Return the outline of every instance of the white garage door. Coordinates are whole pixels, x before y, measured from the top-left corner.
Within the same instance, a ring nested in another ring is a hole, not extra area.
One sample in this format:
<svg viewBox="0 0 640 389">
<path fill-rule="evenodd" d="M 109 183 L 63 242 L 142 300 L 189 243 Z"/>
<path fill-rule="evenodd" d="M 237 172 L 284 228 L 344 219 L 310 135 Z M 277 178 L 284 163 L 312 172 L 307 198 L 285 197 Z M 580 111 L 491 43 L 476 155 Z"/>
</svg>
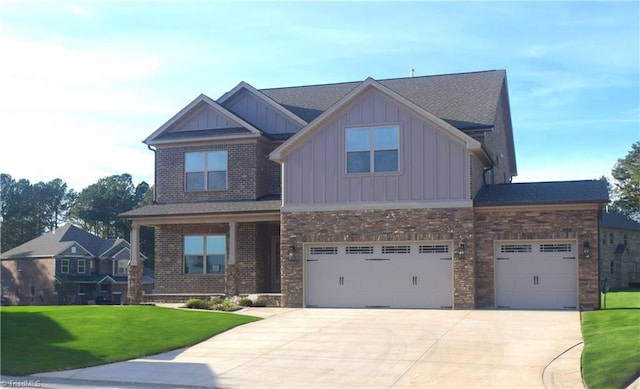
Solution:
<svg viewBox="0 0 640 389">
<path fill-rule="evenodd" d="M 516 242 L 496 242 L 495 265 L 495 285 L 496 307 L 501 308 L 542 309 L 576 309 L 578 304 L 578 267 L 575 241 L 518 241 Z"/>
<path fill-rule="evenodd" d="M 451 242 L 435 242 L 404 244 L 394 242 L 377 244 L 339 244 L 305 245 L 305 306 L 310 307 L 380 307 L 403 308 L 452 308 L 452 263 Z"/>
</svg>

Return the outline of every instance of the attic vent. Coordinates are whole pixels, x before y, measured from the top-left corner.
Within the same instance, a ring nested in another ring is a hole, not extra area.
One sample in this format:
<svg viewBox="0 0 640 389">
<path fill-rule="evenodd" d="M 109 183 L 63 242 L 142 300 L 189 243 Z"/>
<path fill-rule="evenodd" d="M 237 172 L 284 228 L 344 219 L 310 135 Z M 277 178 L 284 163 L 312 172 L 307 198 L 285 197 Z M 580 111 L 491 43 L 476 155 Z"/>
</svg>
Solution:
<svg viewBox="0 0 640 389">
<path fill-rule="evenodd" d="M 407 245 L 402 245 L 400 246 L 383 246 L 382 249 L 382 253 L 385 254 L 409 254 L 411 251 L 411 247 Z"/>
<path fill-rule="evenodd" d="M 310 250 L 310 254 L 313 255 L 333 255 L 337 254 L 337 247 L 333 246 L 335 247 L 311 247 Z"/>
<path fill-rule="evenodd" d="M 540 247 L 540 252 L 570 252 L 572 251 L 570 243 L 566 243 L 564 244 L 541 244 Z"/>
<path fill-rule="evenodd" d="M 530 244 L 504 244 L 502 245 L 501 246 L 501 253 L 528 253 L 532 252 L 532 245 Z"/>
<path fill-rule="evenodd" d="M 419 253 L 423 254 L 432 253 L 449 253 L 449 245 L 422 245 L 420 246 L 419 247 Z"/>
<path fill-rule="evenodd" d="M 346 254 L 373 254 L 373 246 L 349 246 L 351 247 L 346 247 Z"/>
</svg>

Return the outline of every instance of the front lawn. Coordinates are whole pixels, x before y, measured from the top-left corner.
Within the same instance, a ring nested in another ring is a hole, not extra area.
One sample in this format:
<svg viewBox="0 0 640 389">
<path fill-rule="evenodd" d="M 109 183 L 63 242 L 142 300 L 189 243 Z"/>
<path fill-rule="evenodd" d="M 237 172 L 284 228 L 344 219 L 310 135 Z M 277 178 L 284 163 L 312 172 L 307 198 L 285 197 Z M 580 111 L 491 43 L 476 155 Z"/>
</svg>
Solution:
<svg viewBox="0 0 640 389">
<path fill-rule="evenodd" d="M 607 294 L 607 309 L 582 313 L 582 329 L 584 340 L 584 349 L 582 357 L 582 363 L 583 379 L 589 388 L 616 389 L 623 388 L 631 382 L 628 381 L 640 375 L 640 290 L 628 290 L 624 291 L 612 291 Z"/>
<path fill-rule="evenodd" d="M 190 311 L 149 306 L 34 306 L 30 307 L 0 307 L 1 350 L 0 372 L 6 375 L 26 375 L 40 372 L 71 369 L 121 361 L 158 353 L 194 344 L 239 325 L 259 320 L 255 317 L 217 312 Z"/>
</svg>

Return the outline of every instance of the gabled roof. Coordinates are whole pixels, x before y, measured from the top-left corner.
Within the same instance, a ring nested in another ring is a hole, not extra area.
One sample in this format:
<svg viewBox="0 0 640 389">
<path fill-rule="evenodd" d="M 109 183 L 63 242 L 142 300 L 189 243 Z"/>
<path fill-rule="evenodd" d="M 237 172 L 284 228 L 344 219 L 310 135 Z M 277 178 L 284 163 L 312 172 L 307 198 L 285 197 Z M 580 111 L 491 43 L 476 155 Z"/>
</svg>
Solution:
<svg viewBox="0 0 640 389">
<path fill-rule="evenodd" d="M 402 96 L 416 105 L 461 130 L 469 129 L 488 128 L 493 125 L 498 102 L 506 76 L 505 69 L 477 72 L 377 80 L 380 84 Z M 310 123 L 361 84 L 360 82 L 340 83 L 267 89 L 258 90 L 263 94 L 304 120 Z"/>
<path fill-rule="evenodd" d="M 270 155 L 271 159 L 280 162 L 286 154 L 306 139 L 324 124 L 325 120 L 332 116 L 335 112 L 343 108 L 354 101 L 360 96 L 370 90 L 376 90 L 386 96 L 407 108 L 415 114 L 430 122 L 453 137 L 457 138 L 466 144 L 468 149 L 478 154 L 481 160 L 488 160 L 479 142 L 460 131 L 435 115 L 419 106 L 373 79 L 369 78 L 350 91 L 328 109 L 319 115 L 310 123 L 291 138 L 274 150 Z"/>
<path fill-rule="evenodd" d="M 474 199 L 474 206 L 534 205 L 595 203 L 602 204 L 607 203 L 609 199 L 607 186 L 605 182 L 600 180 L 586 180 L 580 181 L 541 182 L 527 183 L 515 183 L 488 185 L 483 187 Z"/>
<path fill-rule="evenodd" d="M 600 222 L 601 227 L 619 229 L 627 230 L 640 231 L 640 223 L 619 212 L 603 212 L 601 223 Z"/>
<path fill-rule="evenodd" d="M 246 82 L 242 81 L 230 91 L 222 95 L 217 101 L 220 104 L 224 106 L 226 102 L 230 100 L 241 91 L 245 90 L 252 94 L 269 106 L 270 106 L 295 122 L 301 126 L 307 125 L 307 122 L 298 116 L 292 111 L 287 109 L 256 89 Z"/>
<path fill-rule="evenodd" d="M 189 141 L 195 138 L 199 140 L 210 139 L 218 139 L 222 136 L 261 135 L 262 132 L 215 101 L 202 93 L 195 99 L 144 140 L 145 144 L 152 145 L 164 143 L 172 143 L 182 141 Z M 195 131 L 171 132 L 172 127 L 180 122 L 180 120 L 201 107 L 203 105 L 207 106 L 228 119 L 237 125 L 229 128 L 211 129 L 204 129 Z"/>
<path fill-rule="evenodd" d="M 0 255 L 0 259 L 44 258 L 57 256 L 73 245 L 77 245 L 86 250 L 90 257 L 100 257 L 111 249 L 121 245 L 128 245 L 128 243 L 122 239 L 103 239 L 71 224 L 66 224 L 58 229 L 48 232 L 19 246 L 5 252 Z"/>
</svg>

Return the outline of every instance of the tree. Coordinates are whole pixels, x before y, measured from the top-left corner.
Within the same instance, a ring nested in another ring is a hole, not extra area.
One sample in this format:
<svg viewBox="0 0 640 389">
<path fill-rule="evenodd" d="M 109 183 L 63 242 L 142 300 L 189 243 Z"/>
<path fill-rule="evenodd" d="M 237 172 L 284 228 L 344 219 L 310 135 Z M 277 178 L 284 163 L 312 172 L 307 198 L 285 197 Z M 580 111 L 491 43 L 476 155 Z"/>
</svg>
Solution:
<svg viewBox="0 0 640 389">
<path fill-rule="evenodd" d="M 134 186 L 131 175 L 126 174 L 114 175 L 99 179 L 97 183 L 91 185 L 81 191 L 72 206 L 70 212 L 72 220 L 80 225 L 85 229 L 105 239 L 128 237 L 128 226 L 117 215 L 134 208 L 143 200 L 150 187 L 146 182 L 141 182 L 138 186 Z"/>
<path fill-rule="evenodd" d="M 73 201 L 74 192 L 67 190 L 67 185 L 60 179 L 32 184 L 26 179 L 15 180 L 8 174 L 2 173 L 0 177 L 0 221 L 2 225 L 0 232 L 0 239 L 2 243 L 0 249 L 3 252 L 39 236 L 46 231 L 57 228 L 59 223 L 65 220 L 70 202 Z"/>
<path fill-rule="evenodd" d="M 612 204 L 614 208 L 636 220 L 640 220 L 640 140 L 631 146 L 632 147 L 628 154 L 623 158 L 619 159 L 612 170 L 612 175 L 615 181 L 613 185 L 613 191 L 614 199 Z"/>
</svg>

